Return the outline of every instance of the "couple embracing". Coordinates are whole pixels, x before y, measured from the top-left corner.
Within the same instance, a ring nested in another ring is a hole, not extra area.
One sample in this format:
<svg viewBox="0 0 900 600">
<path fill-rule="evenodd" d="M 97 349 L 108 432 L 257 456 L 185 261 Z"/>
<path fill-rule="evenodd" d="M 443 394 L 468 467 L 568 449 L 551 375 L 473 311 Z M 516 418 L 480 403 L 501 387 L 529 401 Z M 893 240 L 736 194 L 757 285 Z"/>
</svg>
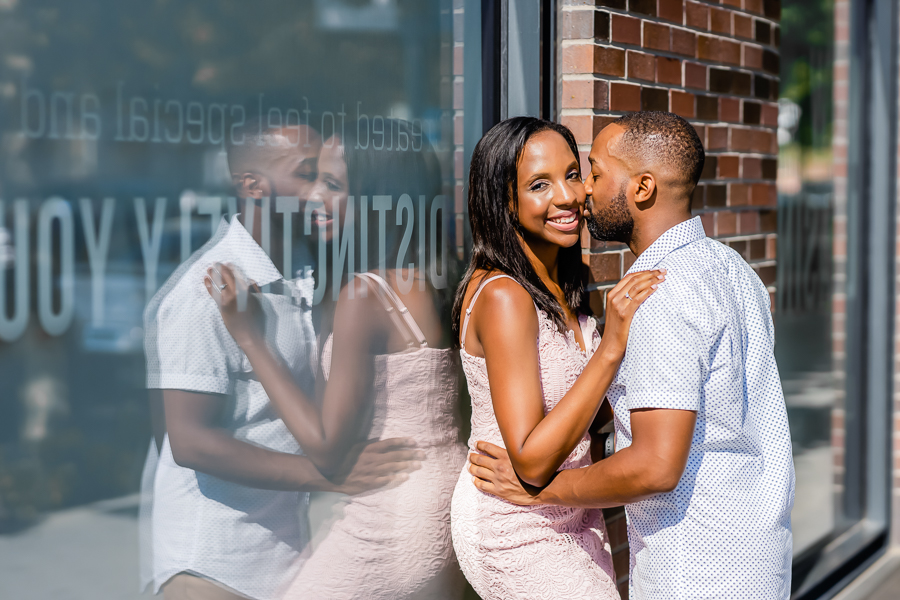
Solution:
<svg viewBox="0 0 900 600">
<path fill-rule="evenodd" d="M 626 505 L 630 549 L 629 596 L 644 599 L 789 598 L 790 590 L 794 475 L 786 410 L 774 355 L 774 334 L 768 291 L 749 265 L 732 249 L 706 237 L 699 217 L 690 218 L 691 198 L 703 168 L 704 149 L 692 125 L 670 113 L 645 112 L 626 115 L 600 131 L 590 151 L 591 172 L 582 180 L 575 138 L 564 126 L 528 117 L 513 118 L 496 125 L 479 143 L 472 158 L 468 203 L 474 246 L 472 261 L 457 294 L 452 318 L 473 405 L 469 465 L 462 471 L 452 499 L 452 536 L 459 563 L 476 592 L 485 600 L 618 598 L 610 548 L 601 508 Z M 607 297 L 602 340 L 587 305 L 580 241 L 583 224 L 596 239 L 626 243 L 638 259 Z M 615 424 L 615 453 L 606 458 L 598 430 L 612 417 Z"/>
</svg>

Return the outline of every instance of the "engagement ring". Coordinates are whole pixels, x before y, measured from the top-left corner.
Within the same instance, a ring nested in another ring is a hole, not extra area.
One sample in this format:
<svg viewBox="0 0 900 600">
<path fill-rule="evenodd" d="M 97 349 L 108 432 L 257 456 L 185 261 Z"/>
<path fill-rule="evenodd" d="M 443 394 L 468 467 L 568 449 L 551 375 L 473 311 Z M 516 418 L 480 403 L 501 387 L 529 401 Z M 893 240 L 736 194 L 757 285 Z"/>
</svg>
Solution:
<svg viewBox="0 0 900 600">
<path fill-rule="evenodd" d="M 633 300 L 629 293 L 629 292 L 626 291 L 625 298 L 627 298 L 629 300 Z"/>
<path fill-rule="evenodd" d="M 220 291 L 224 290 L 227 286 L 227 283 L 224 283 L 220 286 L 218 286 L 218 290 Z"/>
</svg>

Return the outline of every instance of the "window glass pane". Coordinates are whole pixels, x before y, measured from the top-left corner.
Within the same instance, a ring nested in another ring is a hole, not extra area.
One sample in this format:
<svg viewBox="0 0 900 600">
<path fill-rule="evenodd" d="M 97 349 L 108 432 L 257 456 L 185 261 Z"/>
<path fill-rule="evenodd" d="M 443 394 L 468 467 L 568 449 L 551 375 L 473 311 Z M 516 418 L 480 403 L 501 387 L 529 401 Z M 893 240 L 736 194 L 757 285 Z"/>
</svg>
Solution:
<svg viewBox="0 0 900 600">
<path fill-rule="evenodd" d="M 842 452 L 840 399 L 843 382 L 841 355 L 842 329 L 833 326 L 842 311 L 835 294 L 834 226 L 845 221 L 835 212 L 833 155 L 834 127 L 834 1 L 818 0 L 812 3 L 787 0 L 783 3 L 780 38 L 781 72 L 778 139 L 780 144 L 778 179 L 778 270 L 776 316 L 776 355 L 780 369 L 791 426 L 796 473 L 796 499 L 792 517 L 795 557 L 803 557 L 803 552 L 836 530 L 841 521 L 839 496 L 842 479 L 838 465 Z"/>
<path fill-rule="evenodd" d="M 0 1 L 0 442 L 0 597 L 130 598 L 165 584 L 191 586 L 209 579 L 251 598 L 272 598 L 288 585 L 296 597 L 326 597 L 315 589 L 348 589 L 368 597 L 416 596 L 436 587 L 461 596 L 464 583 L 450 548 L 449 500 L 465 458 L 449 311 L 463 253 L 462 204 L 464 137 L 480 123 L 480 37 L 477 2 L 442 0 L 345 0 L 37 3 Z M 259 355 L 241 352 L 256 342 Z"/>
</svg>

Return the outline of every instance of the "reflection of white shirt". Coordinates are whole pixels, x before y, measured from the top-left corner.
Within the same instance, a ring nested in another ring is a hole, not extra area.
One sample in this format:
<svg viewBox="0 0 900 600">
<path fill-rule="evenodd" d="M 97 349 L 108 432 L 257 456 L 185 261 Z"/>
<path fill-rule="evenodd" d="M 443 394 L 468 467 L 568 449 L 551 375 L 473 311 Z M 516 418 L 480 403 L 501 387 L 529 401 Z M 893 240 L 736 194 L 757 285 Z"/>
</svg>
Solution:
<svg viewBox="0 0 900 600">
<path fill-rule="evenodd" d="M 214 580 L 254 599 L 272 599 L 280 584 L 293 577 L 309 540 L 305 516 L 309 494 L 251 488 L 178 466 L 173 459 L 169 441 L 166 436 L 153 482 L 152 537 L 152 580 L 155 592 L 173 575 L 185 571 Z M 216 305 L 202 282 L 207 268 L 214 262 L 232 262 L 246 277 L 263 285 L 281 280 L 281 274 L 236 218 L 230 225 L 224 220 L 214 238 L 162 288 L 145 317 L 148 322 L 148 387 L 225 395 L 228 404 L 220 425 L 238 439 L 278 452 L 300 454 L 299 446 L 273 408 L 246 358 L 226 329 Z M 311 394 L 314 389 L 315 338 L 308 304 L 313 287 L 310 278 L 296 282 L 276 283 L 272 293 L 262 294 L 261 303 L 266 314 L 266 339 L 294 373 L 301 387 Z"/>
<path fill-rule="evenodd" d="M 639 256 L 629 272 L 666 267 L 667 279 L 639 309 L 631 325 L 626 356 L 608 395 L 614 409 L 618 450 L 632 444 L 630 411 L 641 407 L 697 411 L 697 421 L 686 470 L 675 490 L 626 506 L 630 547 L 630 597 L 642 599 L 788 599 L 790 592 L 792 539 L 790 516 L 794 498 L 794 473 L 786 409 L 774 354 L 774 335 L 768 292 L 756 274 L 734 250 L 706 237 L 698 217 L 671 228 Z"/>
</svg>

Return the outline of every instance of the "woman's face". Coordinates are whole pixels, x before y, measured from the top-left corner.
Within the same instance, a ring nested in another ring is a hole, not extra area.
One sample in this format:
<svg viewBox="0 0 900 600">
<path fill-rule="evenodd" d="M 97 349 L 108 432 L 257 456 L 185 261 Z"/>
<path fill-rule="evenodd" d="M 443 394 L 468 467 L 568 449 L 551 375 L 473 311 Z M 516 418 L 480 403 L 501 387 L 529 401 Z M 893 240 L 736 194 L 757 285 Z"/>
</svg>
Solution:
<svg viewBox="0 0 900 600">
<path fill-rule="evenodd" d="M 313 185 L 309 200 L 314 205 L 313 220 L 313 225 L 325 239 L 329 243 L 334 239 L 334 216 L 338 215 L 340 223 L 344 223 L 346 219 L 346 210 L 348 195 L 348 182 L 347 167 L 343 155 L 343 147 L 339 138 L 332 136 L 323 145 L 318 158 L 318 176 Z"/>
<path fill-rule="evenodd" d="M 577 160 L 563 136 L 554 131 L 543 131 L 531 137 L 525 145 L 517 168 L 518 220 L 523 229 L 526 243 L 538 242 L 563 247 L 569 247 L 579 242 L 586 196 L 584 185 L 580 178 Z"/>
</svg>

